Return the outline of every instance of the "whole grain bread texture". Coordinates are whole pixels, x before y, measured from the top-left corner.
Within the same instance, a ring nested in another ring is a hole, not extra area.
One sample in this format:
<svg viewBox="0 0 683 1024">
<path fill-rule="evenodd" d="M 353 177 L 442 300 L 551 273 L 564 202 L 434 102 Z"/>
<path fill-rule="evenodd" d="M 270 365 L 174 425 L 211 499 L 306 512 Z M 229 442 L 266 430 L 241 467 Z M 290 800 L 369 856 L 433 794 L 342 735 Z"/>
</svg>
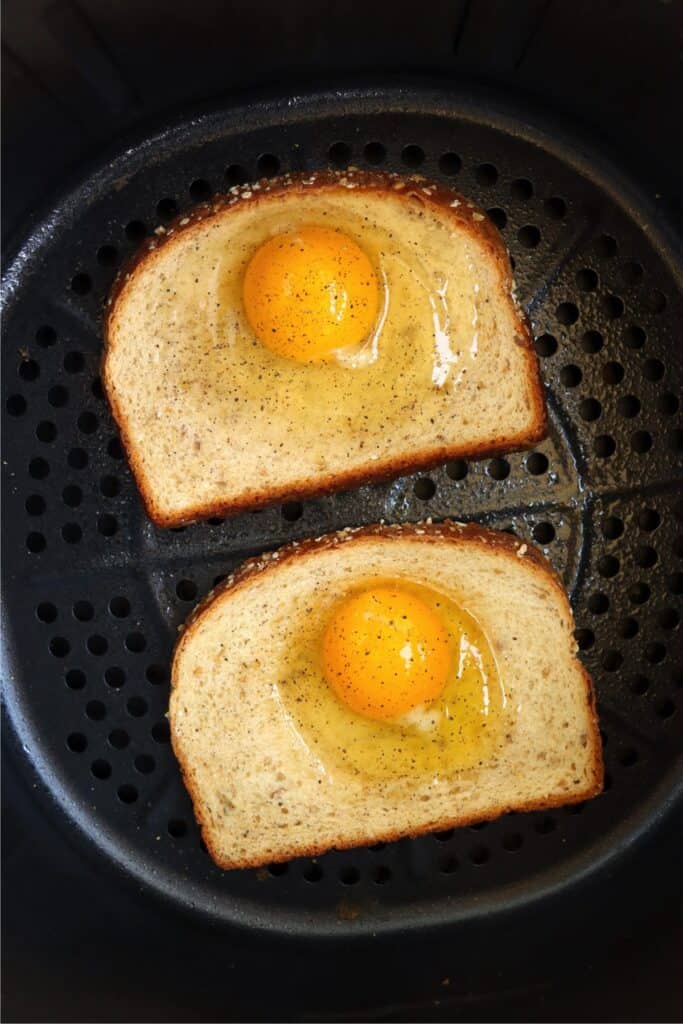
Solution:
<svg viewBox="0 0 683 1024">
<path fill-rule="evenodd" d="M 485 214 L 458 193 L 424 179 L 352 170 L 285 177 L 239 187 L 157 232 L 117 280 L 106 309 L 103 383 L 149 517 L 163 527 L 332 491 L 434 465 L 459 456 L 477 457 L 532 446 L 546 434 L 546 412 L 529 323 L 516 302 L 509 258 L 500 234 Z M 242 306 L 242 281 L 248 261 L 264 239 L 306 223 L 323 223 L 352 235 L 377 265 L 387 300 L 372 362 L 357 368 L 332 361 L 302 364 L 275 354 L 255 340 Z"/>
<path fill-rule="evenodd" d="M 182 632 L 173 660 L 170 720 L 172 741 L 207 849 L 222 868 L 241 868 L 469 824 L 511 811 L 528 811 L 586 800 L 600 792 L 604 775 L 592 682 L 576 656 L 572 615 L 565 591 L 540 551 L 504 533 L 447 522 L 399 526 L 381 525 L 346 531 L 291 545 L 247 563 L 199 606 Z M 475 767 L 444 773 L 436 785 L 431 777 L 365 778 L 326 769 L 318 757 L 293 731 L 290 717 L 277 697 L 278 685 L 296 649 L 301 615 L 318 615 L 321 623 L 330 607 L 350 588 L 386 576 L 421 582 L 446 593 L 477 619 L 491 645 L 506 696 L 505 727 L 493 756 Z"/>
</svg>

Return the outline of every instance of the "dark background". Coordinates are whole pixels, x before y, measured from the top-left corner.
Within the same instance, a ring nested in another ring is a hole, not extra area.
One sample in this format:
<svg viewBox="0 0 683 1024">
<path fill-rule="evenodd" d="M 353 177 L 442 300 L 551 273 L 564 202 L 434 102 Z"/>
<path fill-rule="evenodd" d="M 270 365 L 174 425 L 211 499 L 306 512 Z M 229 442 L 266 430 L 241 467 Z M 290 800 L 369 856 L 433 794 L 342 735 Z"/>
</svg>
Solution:
<svg viewBox="0 0 683 1024">
<path fill-rule="evenodd" d="M 10 740 L 4 749 L 4 1018 L 9 1021 L 64 1020 L 469 1020 L 678 1020 L 682 1008 L 681 813 L 672 816 L 607 874 L 595 879 L 571 908 L 546 905 L 523 915 L 502 915 L 467 929 L 412 938 L 309 944 L 208 928 L 163 906 L 81 850 L 63 821 L 56 820 Z M 680 192 L 683 145 L 680 128 L 683 8 L 677 0 L 530 0 L 458 0 L 425 4 L 302 2 L 223 3 L 213 0 L 188 3 L 5 0 L 3 22 L 4 238 L 11 238 L 77 168 L 134 129 L 236 91 L 273 85 L 285 94 L 337 82 L 359 82 L 424 75 L 459 86 L 481 83 L 523 101 L 526 97 L 609 152 L 658 203 L 662 219 L 680 227 L 683 219 Z"/>
</svg>

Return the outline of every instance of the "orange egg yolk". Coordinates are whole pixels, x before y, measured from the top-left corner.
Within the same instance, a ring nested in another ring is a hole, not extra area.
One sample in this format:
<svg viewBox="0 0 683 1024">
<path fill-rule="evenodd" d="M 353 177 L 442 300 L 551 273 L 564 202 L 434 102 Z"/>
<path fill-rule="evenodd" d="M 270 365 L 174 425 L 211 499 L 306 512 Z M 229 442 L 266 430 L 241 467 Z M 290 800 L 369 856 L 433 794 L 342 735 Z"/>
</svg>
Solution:
<svg viewBox="0 0 683 1024">
<path fill-rule="evenodd" d="M 342 232 L 327 228 L 311 226 L 276 235 L 257 248 L 247 267 L 243 284 L 243 297 L 246 314 L 252 330 L 264 345 L 281 356 L 304 362 L 328 359 L 334 350 L 359 345 L 369 334 L 377 318 L 379 306 L 379 289 L 377 277 L 369 258 L 353 239 Z"/>
<path fill-rule="evenodd" d="M 339 698 L 354 711 L 373 719 L 388 719 L 402 716 L 416 707 L 437 697 L 446 683 L 452 664 L 448 633 L 435 612 L 416 596 L 396 586 L 377 586 L 352 595 L 341 602 L 333 614 L 324 633 L 322 654 L 323 668 L 327 682 Z"/>
</svg>

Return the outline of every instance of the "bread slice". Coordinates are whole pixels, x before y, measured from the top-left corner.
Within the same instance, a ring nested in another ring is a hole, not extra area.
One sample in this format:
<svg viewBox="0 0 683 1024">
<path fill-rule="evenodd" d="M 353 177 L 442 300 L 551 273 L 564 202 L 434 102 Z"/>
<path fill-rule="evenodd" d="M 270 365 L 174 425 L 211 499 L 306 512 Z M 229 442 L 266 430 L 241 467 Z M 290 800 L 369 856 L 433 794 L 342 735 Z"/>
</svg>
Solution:
<svg viewBox="0 0 683 1024">
<path fill-rule="evenodd" d="M 456 192 L 426 180 L 350 170 L 293 176 L 243 187 L 158 231 L 114 287 L 106 316 L 103 382 L 148 513 L 158 525 L 169 526 L 294 498 L 320 494 L 434 465 L 457 456 L 480 456 L 533 445 L 545 435 L 545 408 L 530 328 L 515 300 L 509 259 L 500 235 L 486 215 Z M 249 259 L 265 239 L 301 224 L 321 224 L 350 233 L 372 259 L 385 286 L 387 300 L 373 358 L 356 368 L 336 362 L 301 363 L 275 355 L 254 338 L 243 309 L 242 281 Z"/>
<path fill-rule="evenodd" d="M 172 742 L 210 855 L 223 868 L 245 867 L 449 828 L 492 818 L 511 810 L 534 810 L 585 800 L 601 791 L 603 771 L 592 681 L 576 657 L 572 615 L 565 591 L 539 551 L 504 533 L 446 522 L 436 525 L 377 526 L 345 531 L 289 546 L 247 563 L 198 608 L 183 631 L 173 661 L 170 718 Z M 476 618 L 491 645 L 507 700 L 505 727 L 493 756 L 476 767 L 445 773 L 436 787 L 431 776 L 366 779 L 335 772 L 331 780 L 315 754 L 297 736 L 277 695 L 278 681 L 291 663 L 303 615 L 322 616 L 348 588 L 380 577 L 404 577 L 442 590 Z"/>
</svg>

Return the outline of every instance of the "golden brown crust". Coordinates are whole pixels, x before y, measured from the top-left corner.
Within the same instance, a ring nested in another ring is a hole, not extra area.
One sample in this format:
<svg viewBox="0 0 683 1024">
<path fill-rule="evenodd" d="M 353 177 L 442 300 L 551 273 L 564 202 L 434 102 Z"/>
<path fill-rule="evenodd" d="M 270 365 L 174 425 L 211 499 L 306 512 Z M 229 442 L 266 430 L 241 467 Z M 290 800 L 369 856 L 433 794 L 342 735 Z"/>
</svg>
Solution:
<svg viewBox="0 0 683 1024">
<path fill-rule="evenodd" d="M 171 677 L 171 689 L 175 689 L 178 656 L 184 645 L 190 641 L 198 621 L 214 602 L 227 593 L 239 589 L 257 575 L 276 571 L 287 562 L 304 557 L 312 552 L 323 551 L 369 538 L 391 540 L 401 537 L 411 537 L 425 543 L 448 540 L 455 542 L 464 541 L 495 549 L 505 556 L 530 561 L 536 571 L 550 581 L 561 597 L 569 617 L 573 621 L 572 611 L 563 585 L 545 557 L 537 548 L 505 532 L 491 530 L 475 524 L 464 524 L 447 520 L 437 523 L 429 521 L 414 524 L 376 524 L 364 527 L 348 529 L 286 545 L 275 551 L 247 560 L 200 603 L 185 623 L 174 652 Z M 584 666 L 580 666 L 585 685 L 590 721 L 590 738 L 593 754 L 591 781 L 585 790 L 566 795 L 549 794 L 534 801 L 502 805 L 492 813 L 487 813 L 486 821 L 513 811 L 520 813 L 550 809 L 559 806 L 581 802 L 599 794 L 603 787 L 604 769 L 592 679 Z M 210 830 L 202 819 L 200 801 L 171 730 L 171 742 L 208 851 L 218 866 L 225 869 L 259 867 L 268 859 L 272 862 L 285 861 L 295 857 L 314 857 L 330 849 L 329 844 L 303 848 L 299 846 L 280 851 L 271 857 L 240 861 L 222 861 L 212 844 Z M 371 836 L 371 842 L 388 842 L 452 828 L 468 826 L 484 819 L 482 815 L 461 816 L 455 815 L 438 819 L 415 830 L 398 830 Z M 334 849 L 349 849 L 366 843 L 339 841 Z"/>
<path fill-rule="evenodd" d="M 500 233 L 484 212 L 456 191 L 417 175 L 405 177 L 384 172 L 372 172 L 350 168 L 343 172 L 328 170 L 290 175 L 235 187 L 226 195 L 197 207 L 168 226 L 157 229 L 157 236 L 147 242 L 119 273 L 107 301 L 104 330 L 105 349 L 102 364 L 102 382 L 148 516 L 159 527 L 171 527 L 217 516 L 232 515 L 290 500 L 318 497 L 365 483 L 378 482 L 420 470 L 425 470 L 459 457 L 481 458 L 533 446 L 547 435 L 547 417 L 539 368 L 528 318 L 514 300 L 512 273 L 508 254 Z M 146 483 L 141 464 L 128 437 L 128 425 L 108 374 L 109 330 L 121 295 L 162 246 L 173 245 L 178 237 L 198 223 L 222 217 L 225 211 L 245 203 L 258 204 L 268 197 L 292 193 L 309 194 L 346 188 L 369 192 L 400 194 L 418 202 L 445 210 L 457 225 L 485 246 L 500 275 L 504 291 L 510 293 L 517 314 L 518 330 L 515 340 L 524 351 L 531 390 L 532 425 L 519 435 L 499 435 L 479 445 L 453 445 L 427 449 L 416 454 L 368 464 L 363 468 L 293 482 L 286 487 L 247 491 L 236 499 L 220 500 L 196 506 L 188 514 L 166 513 L 157 507 Z"/>
</svg>

